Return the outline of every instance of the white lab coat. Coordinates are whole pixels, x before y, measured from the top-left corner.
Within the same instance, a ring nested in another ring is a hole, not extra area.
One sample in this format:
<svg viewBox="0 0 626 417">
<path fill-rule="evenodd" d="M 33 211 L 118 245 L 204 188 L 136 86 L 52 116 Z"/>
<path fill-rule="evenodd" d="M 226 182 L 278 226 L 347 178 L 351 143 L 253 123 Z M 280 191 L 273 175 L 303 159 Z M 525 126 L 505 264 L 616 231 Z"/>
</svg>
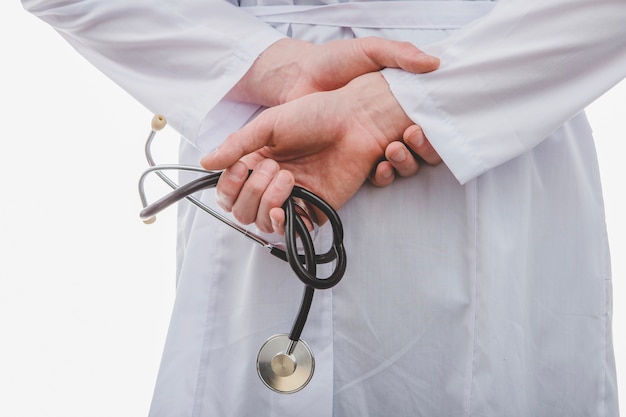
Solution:
<svg viewBox="0 0 626 417">
<path fill-rule="evenodd" d="M 269 335 L 289 332 L 303 288 L 286 265 L 212 218 L 183 203 L 180 208 L 177 297 L 151 411 L 152 417 L 199 416 L 618 416 L 618 406 L 611 331 L 611 279 L 600 182 L 591 132 L 581 110 L 626 75 L 626 0 L 502 0 L 492 11 L 490 2 L 441 1 L 342 3 L 319 8 L 289 6 L 280 1 L 243 1 L 240 8 L 221 0 L 102 0 L 72 1 L 23 0 L 25 7 L 55 27 L 82 54 L 155 113 L 161 113 L 188 139 L 181 144 L 181 161 L 192 164 L 256 112 L 257 107 L 220 100 L 268 45 L 285 35 L 316 42 L 371 34 L 409 40 L 442 59 L 440 70 L 421 76 L 390 69 L 383 71 L 402 107 L 424 130 L 446 163 L 380 189 L 365 185 L 341 211 L 349 265 L 343 281 L 331 290 L 317 291 L 303 336 L 316 354 L 316 372 L 309 386 L 293 395 L 271 393 L 258 379 L 255 368 L 257 350 Z M 328 230 L 322 229 L 317 240 L 328 240 Z"/>
</svg>

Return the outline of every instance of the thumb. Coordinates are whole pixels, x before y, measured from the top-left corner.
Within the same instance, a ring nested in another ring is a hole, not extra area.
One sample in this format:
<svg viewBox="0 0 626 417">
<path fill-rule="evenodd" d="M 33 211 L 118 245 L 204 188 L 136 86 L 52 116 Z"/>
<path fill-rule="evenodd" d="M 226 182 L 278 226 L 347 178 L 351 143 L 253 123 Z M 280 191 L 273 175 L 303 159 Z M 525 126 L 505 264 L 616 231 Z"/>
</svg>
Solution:
<svg viewBox="0 0 626 417">
<path fill-rule="evenodd" d="M 203 168 L 209 170 L 219 170 L 224 169 L 232 165 L 243 157 L 260 149 L 269 144 L 273 136 L 273 113 L 266 110 L 255 119 L 239 130 L 229 135 L 220 146 L 202 158 L 200 163 Z"/>
<path fill-rule="evenodd" d="M 374 65 L 378 65 L 379 67 L 400 68 L 413 73 L 421 73 L 430 72 L 438 69 L 440 62 L 439 58 L 427 54 L 412 44 L 408 42 L 395 41 L 372 37 L 365 37 L 357 40 L 366 55 Z"/>
</svg>

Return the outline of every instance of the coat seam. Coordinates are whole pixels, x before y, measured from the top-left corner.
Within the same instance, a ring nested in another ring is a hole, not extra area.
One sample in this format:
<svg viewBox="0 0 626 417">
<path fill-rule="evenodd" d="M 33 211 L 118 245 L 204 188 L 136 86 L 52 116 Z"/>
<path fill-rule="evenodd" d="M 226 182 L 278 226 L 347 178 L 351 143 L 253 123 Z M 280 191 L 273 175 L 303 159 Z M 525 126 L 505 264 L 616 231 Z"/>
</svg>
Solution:
<svg viewBox="0 0 626 417">
<path fill-rule="evenodd" d="M 471 417 L 471 413 L 473 397 L 474 375 L 476 367 L 476 336 L 477 310 L 477 298 L 478 284 L 477 282 L 478 270 L 478 192 L 477 187 L 478 179 L 476 179 L 467 184 L 468 196 L 468 222 L 470 229 L 470 246 L 468 252 L 469 265 L 468 270 L 472 287 L 471 306 L 473 310 L 473 314 L 471 322 L 469 323 L 470 327 L 471 350 L 469 358 L 469 372 L 467 392 L 467 408 L 464 416 Z"/>
</svg>

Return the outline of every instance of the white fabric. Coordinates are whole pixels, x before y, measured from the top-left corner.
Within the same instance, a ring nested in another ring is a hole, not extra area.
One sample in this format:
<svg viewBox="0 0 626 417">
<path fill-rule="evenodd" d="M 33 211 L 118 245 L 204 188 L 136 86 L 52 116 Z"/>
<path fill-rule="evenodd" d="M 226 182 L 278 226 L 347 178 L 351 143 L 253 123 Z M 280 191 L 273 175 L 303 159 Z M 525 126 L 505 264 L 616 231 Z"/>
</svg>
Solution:
<svg viewBox="0 0 626 417">
<path fill-rule="evenodd" d="M 244 10 L 271 24 L 284 23 L 307 24 L 339 27 L 389 29 L 458 29 L 466 25 L 473 20 L 484 15 L 493 8 L 494 3 L 487 1 L 472 2 L 464 1 L 449 1 L 443 6 L 439 1 L 410 1 L 396 0 L 391 7 L 387 1 L 376 1 L 339 3 L 324 5 L 290 5 L 246 6 Z"/>
<path fill-rule="evenodd" d="M 391 69 L 385 72 L 396 96 L 413 119 L 424 125 L 436 148 L 460 181 L 465 182 L 498 165 L 524 153 L 536 145 L 626 75 L 626 2 L 610 0 L 571 0 L 553 1 L 531 0 L 508 0 L 499 4 L 494 11 L 459 34 L 423 49 L 443 59 L 442 70 L 420 77 L 412 77 Z"/>
<path fill-rule="evenodd" d="M 154 113 L 167 115 L 169 123 L 185 136 L 192 138 L 196 136 L 206 115 L 243 75 L 262 50 L 284 36 L 224 0 L 139 0 L 75 1 L 23 0 L 24 7 L 53 26 L 85 57 Z M 236 16 L 236 24 L 224 16 Z"/>
<path fill-rule="evenodd" d="M 452 29 L 443 23 L 441 29 L 349 26 L 277 22 L 264 23 L 249 11 L 215 0 L 158 1 L 90 0 L 80 2 L 23 0 L 25 6 L 58 29 L 86 57 L 155 112 L 161 112 L 191 140 L 181 143 L 181 161 L 192 164 L 258 109 L 219 100 L 270 43 L 286 35 L 317 42 L 370 34 L 409 40 L 442 57 L 442 69 L 419 77 L 394 70 L 383 71 L 397 98 L 414 120 L 420 123 L 445 160 L 445 165 L 423 168 L 419 174 L 382 189 L 365 185 L 341 211 L 349 266 L 343 281 L 332 290 L 317 291 L 303 336 L 316 354 L 316 374 L 308 387 L 295 395 L 271 393 L 257 378 L 254 363 L 258 348 L 268 336 L 289 331 L 303 289 L 287 265 L 186 203 L 180 206 L 179 261 L 177 297 L 150 416 L 359 416 L 618 416 L 617 395 L 611 336 L 611 281 L 600 184 L 591 132 L 581 110 L 625 75 L 625 0 L 504 0 L 490 13 L 448 37 Z M 454 8 L 455 1 L 433 1 L 424 7 Z M 267 6 L 281 1 L 267 0 L 241 6 Z M 327 240 L 327 230 L 322 229 L 317 240 Z"/>
</svg>

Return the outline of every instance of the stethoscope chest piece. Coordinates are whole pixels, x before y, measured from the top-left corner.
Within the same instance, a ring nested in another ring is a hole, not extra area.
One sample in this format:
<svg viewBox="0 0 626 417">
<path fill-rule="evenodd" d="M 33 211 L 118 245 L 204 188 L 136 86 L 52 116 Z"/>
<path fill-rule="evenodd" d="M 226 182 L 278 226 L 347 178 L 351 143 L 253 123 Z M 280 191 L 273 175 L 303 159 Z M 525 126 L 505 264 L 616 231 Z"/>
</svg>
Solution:
<svg viewBox="0 0 626 417">
<path fill-rule="evenodd" d="M 314 358 L 311 350 L 307 344 L 301 340 L 297 342 L 292 341 L 287 334 L 274 335 L 266 341 L 262 346 L 257 357 L 257 371 L 261 379 L 267 387 L 276 392 L 283 393 L 294 393 L 305 387 L 311 379 L 314 372 Z"/>
</svg>

